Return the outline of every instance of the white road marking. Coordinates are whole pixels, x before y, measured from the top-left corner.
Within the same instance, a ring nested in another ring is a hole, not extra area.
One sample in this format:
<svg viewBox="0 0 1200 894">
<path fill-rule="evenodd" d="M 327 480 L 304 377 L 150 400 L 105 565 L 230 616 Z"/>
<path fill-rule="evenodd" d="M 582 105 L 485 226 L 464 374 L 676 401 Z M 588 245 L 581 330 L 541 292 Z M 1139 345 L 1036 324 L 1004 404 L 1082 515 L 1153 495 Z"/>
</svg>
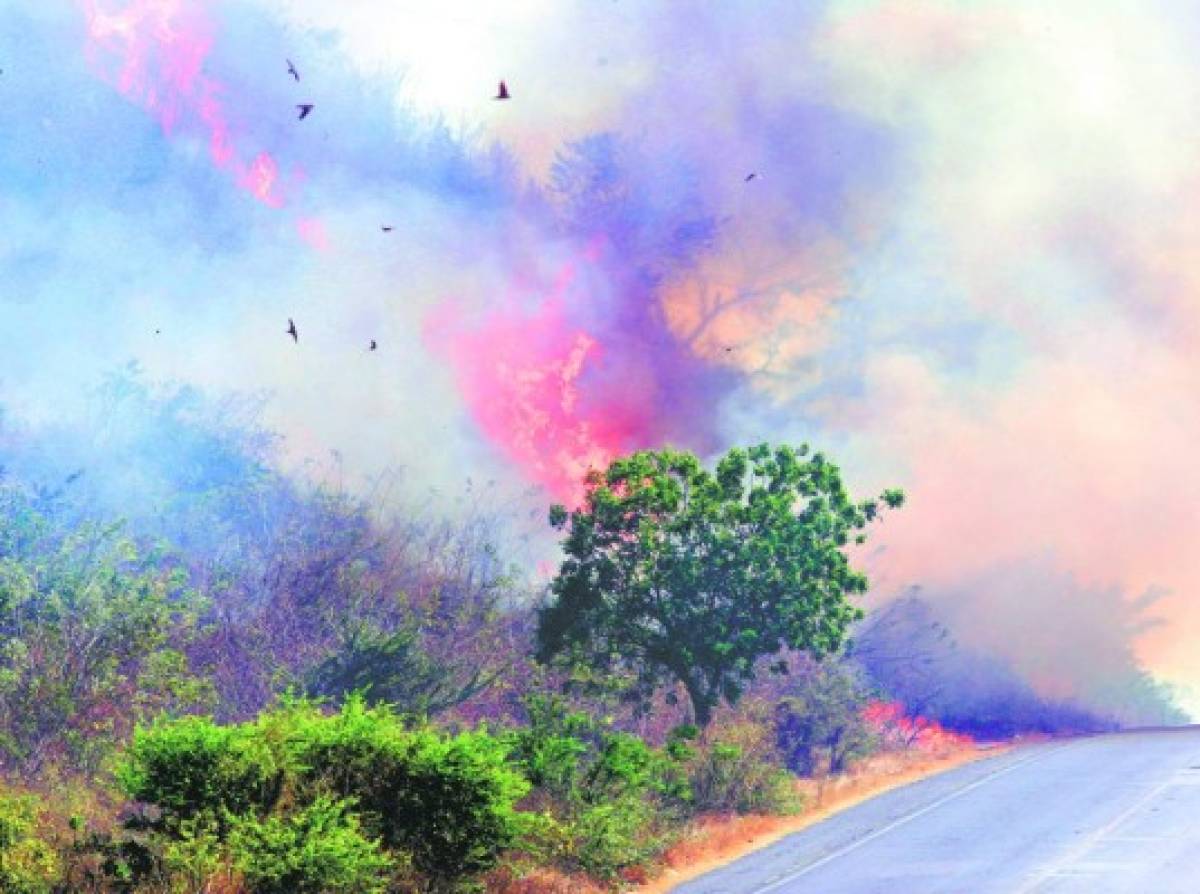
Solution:
<svg viewBox="0 0 1200 894">
<path fill-rule="evenodd" d="M 1041 872 L 1034 876 L 1017 890 L 1013 894 L 1028 894 L 1053 877 L 1069 874 L 1069 868 L 1140 810 L 1168 789 L 1178 785 L 1177 779 L 1173 777 L 1153 787 L 1124 811 L 1080 841 L 1057 860 L 1047 865 Z"/>
<path fill-rule="evenodd" d="M 767 894 L 819 868 L 912 821 L 977 788 L 1026 764 L 1049 756 L 1072 745 L 1077 744 L 1078 740 L 1041 751 L 994 771 L 979 779 L 950 793 L 918 810 L 901 817 L 865 836 L 854 841 L 799 869 L 755 890 L 752 894 Z"/>
</svg>

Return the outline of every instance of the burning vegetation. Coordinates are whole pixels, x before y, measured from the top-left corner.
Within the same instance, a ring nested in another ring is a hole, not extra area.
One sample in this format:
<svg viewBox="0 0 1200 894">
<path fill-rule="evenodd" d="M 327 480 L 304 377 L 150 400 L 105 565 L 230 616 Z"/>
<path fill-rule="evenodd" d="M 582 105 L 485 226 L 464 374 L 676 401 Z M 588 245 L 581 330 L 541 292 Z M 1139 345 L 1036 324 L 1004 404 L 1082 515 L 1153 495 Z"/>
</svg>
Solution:
<svg viewBox="0 0 1200 894">
<path fill-rule="evenodd" d="M 10 784 L 0 803 L 12 832 L 5 840 L 5 883 L 27 891 L 159 889 L 162 884 L 224 891 L 445 890 L 482 878 L 497 891 L 553 889 L 555 878 L 608 888 L 648 878 L 676 844 L 714 827 L 709 816 L 794 815 L 881 754 L 930 755 L 970 750 L 973 738 L 1106 728 L 1112 720 L 1076 706 L 1042 700 L 1012 675 L 956 676 L 956 667 L 978 669 L 915 596 L 860 617 L 850 599 L 867 585 L 844 551 L 900 493 L 853 502 L 830 459 L 785 447 L 733 451 L 711 471 L 684 452 L 633 454 L 588 477 L 581 506 L 550 513 L 564 537 L 565 558 L 546 595 L 503 559 L 502 517 L 477 510 L 455 517 L 375 504 L 327 485 L 303 484 L 272 469 L 273 439 L 253 424 L 253 404 L 213 405 L 188 389 L 150 389 L 136 377 L 119 376 L 100 393 L 107 431 L 5 429 L 0 592 L 5 651 L 0 661 L 0 764 Z M 461 837 L 443 840 L 420 825 L 448 812 Z"/>
<path fill-rule="evenodd" d="M 5 11 L 3 84 L 13 137 L 0 142 L 14 197 L 0 209 L 15 246 L 2 268 L 33 323 L 9 328 L 0 448 L 0 891 L 246 894 L 486 890 L 516 894 L 611 890 L 814 816 L 835 803 L 1013 736 L 1074 734 L 1186 718 L 1137 656 L 1161 593 L 1128 600 L 1124 587 L 1158 575 L 1163 555 L 1190 556 L 1196 433 L 1174 396 L 1194 392 L 1193 305 L 1174 271 L 1191 269 L 1191 216 L 1161 197 L 1190 195 L 1192 174 L 1118 177 L 1130 157 L 1177 158 L 1179 110 L 1161 109 L 1162 128 L 1051 114 L 1023 121 L 1029 77 L 1059 50 L 1021 57 L 1043 34 L 1073 40 L 1053 13 L 1042 28 L 964 9 L 935 14 L 794 4 L 655 19 L 628 39 L 662 64 L 603 78 L 635 92 L 603 97 L 604 120 L 573 132 L 536 171 L 502 144 L 477 143 L 394 102 L 396 88 L 313 23 L 280 28 L 284 4 L 79 0 L 74 18 L 49 4 Z M 1108 136 L 1081 177 L 1021 166 L 1098 128 Z M 541 85 L 488 74 L 482 103 L 499 115 L 528 110 Z M 962 95 L 1014 113 L 955 130 L 944 97 Z M 154 376 L 123 368 L 81 400 L 69 389 L 131 356 L 153 358 Z M 851 482 L 888 480 L 894 467 L 907 487 L 854 496 Z M 1013 64 L 1020 96 L 974 79 Z M 481 470 L 518 481 L 445 495 Z M 1157 75 L 1129 80 L 1131 96 L 1166 97 Z M 848 468 L 798 442 L 835 443 Z M 325 449 L 353 451 L 358 461 L 310 462 Z M 768 431 L 786 443 L 726 449 Z M 1047 109 L 1063 71 L 1042 71 Z M 791 64 L 812 39 L 821 66 Z M 1067 445 L 1030 461 L 1029 444 Z M 927 70 L 950 91 L 924 95 Z"/>
</svg>

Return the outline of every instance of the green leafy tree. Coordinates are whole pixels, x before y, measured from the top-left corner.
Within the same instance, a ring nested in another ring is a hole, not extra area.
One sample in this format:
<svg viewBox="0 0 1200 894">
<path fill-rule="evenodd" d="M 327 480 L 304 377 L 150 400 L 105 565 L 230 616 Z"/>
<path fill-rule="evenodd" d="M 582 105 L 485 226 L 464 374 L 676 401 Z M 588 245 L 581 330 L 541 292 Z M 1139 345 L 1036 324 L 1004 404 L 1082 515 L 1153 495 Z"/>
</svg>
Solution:
<svg viewBox="0 0 1200 894">
<path fill-rule="evenodd" d="M 904 498 L 900 490 L 885 491 L 879 499 L 854 503 L 847 494 L 837 467 L 819 453 L 767 445 L 729 451 L 711 473 L 690 453 L 669 450 L 635 453 L 590 476 L 583 506 L 569 513 L 562 505 L 551 508 L 551 525 L 565 531 L 565 558 L 538 619 L 538 659 L 634 671 L 637 692 L 645 698 L 659 685 L 678 681 L 688 693 L 696 722 L 705 728 L 721 699 L 734 703 L 753 676 L 756 660 L 788 648 L 824 655 L 840 648 L 848 626 L 862 614 L 848 599 L 867 590 L 866 576 L 852 567 L 844 549 L 853 541 L 863 543 L 865 526 L 877 517 L 882 505 L 899 508 Z"/>
</svg>

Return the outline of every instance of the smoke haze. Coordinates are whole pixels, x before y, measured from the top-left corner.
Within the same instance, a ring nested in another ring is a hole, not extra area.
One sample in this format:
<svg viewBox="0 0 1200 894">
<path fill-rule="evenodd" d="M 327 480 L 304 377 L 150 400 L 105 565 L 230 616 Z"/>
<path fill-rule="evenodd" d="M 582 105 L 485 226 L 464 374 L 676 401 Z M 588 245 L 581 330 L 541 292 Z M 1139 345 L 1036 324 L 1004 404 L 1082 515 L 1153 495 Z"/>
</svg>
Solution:
<svg viewBox="0 0 1200 894">
<path fill-rule="evenodd" d="M 902 485 L 910 502 L 877 532 L 868 561 L 878 602 L 916 584 L 962 642 L 1006 661 L 1046 695 L 1119 708 L 1139 665 L 1179 687 L 1200 686 L 1197 525 L 1200 475 L 1189 454 L 1198 437 L 1200 302 L 1193 258 L 1200 74 L 1192 51 L 1200 21 L 1183 3 L 887 2 L 610 4 L 530 1 L 487 12 L 462 0 L 401 14 L 370 2 L 88 0 L 73 5 L 0 0 L 0 389 L 8 444 L 79 443 L 47 476 L 92 463 L 113 506 L 141 486 L 98 460 L 106 448 L 96 388 L 132 361 L 146 381 L 178 383 L 210 396 L 239 394 L 278 438 L 269 459 L 300 474 L 331 457 L 359 484 L 397 467 L 410 491 L 456 492 L 468 475 L 533 506 L 576 495 L 581 472 L 623 451 L 668 443 L 706 453 L 759 439 L 808 441 L 830 451 L 859 493 Z M 514 99 L 490 100 L 502 76 Z M 162 456 L 183 447 L 158 438 Z"/>
</svg>

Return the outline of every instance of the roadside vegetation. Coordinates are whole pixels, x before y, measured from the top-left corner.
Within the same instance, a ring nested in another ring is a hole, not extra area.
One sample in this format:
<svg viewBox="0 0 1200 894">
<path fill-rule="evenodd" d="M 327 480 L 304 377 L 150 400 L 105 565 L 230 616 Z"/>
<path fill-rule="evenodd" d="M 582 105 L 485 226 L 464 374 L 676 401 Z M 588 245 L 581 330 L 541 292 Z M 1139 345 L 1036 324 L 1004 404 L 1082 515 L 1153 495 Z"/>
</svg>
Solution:
<svg viewBox="0 0 1200 894">
<path fill-rule="evenodd" d="M 134 375 L 105 386 L 104 434 L 0 432 L 0 866 L 0 890 L 17 894 L 76 892 L 535 892 L 609 890 L 648 878 L 670 850 L 716 816 L 779 816 L 800 811 L 814 788 L 875 754 L 963 743 L 965 736 L 1100 728 L 1107 722 L 1071 705 L 1046 703 L 1015 677 L 959 650 L 923 602 L 911 596 L 865 618 L 857 600 L 869 583 L 850 558 L 883 514 L 902 507 L 900 491 L 853 500 L 829 457 L 784 445 L 731 451 L 710 468 L 683 451 L 638 452 L 592 474 L 581 506 L 550 509 L 564 559 L 546 588 L 506 557 L 494 518 L 478 509 L 443 518 L 427 510 L 390 509 L 332 486 L 300 483 L 273 470 L 273 440 L 254 427 L 252 404 L 212 406 L 190 391 L 150 390 Z M 1150 688 L 1141 697 L 1161 709 L 1167 696 Z"/>
</svg>

